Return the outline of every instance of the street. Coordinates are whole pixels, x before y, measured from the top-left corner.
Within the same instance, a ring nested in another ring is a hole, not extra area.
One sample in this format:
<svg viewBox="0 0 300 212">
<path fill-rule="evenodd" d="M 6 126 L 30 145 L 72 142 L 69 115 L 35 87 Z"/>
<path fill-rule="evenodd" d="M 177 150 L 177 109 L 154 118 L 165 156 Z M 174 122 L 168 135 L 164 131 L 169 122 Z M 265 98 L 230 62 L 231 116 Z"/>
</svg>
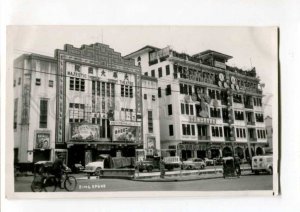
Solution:
<svg viewBox="0 0 300 212">
<path fill-rule="evenodd" d="M 97 192 L 120 191 L 229 191 L 258 190 L 272 190 L 272 175 L 246 175 L 239 178 L 230 178 L 222 179 L 224 178 L 207 179 L 187 181 L 167 182 L 146 182 L 121 179 L 79 179 L 77 187 L 76 192 Z M 15 192 L 31 192 L 30 185 L 32 181 L 33 177 L 19 177 L 16 182 L 15 187 Z M 56 192 L 66 191 L 58 188 Z"/>
</svg>

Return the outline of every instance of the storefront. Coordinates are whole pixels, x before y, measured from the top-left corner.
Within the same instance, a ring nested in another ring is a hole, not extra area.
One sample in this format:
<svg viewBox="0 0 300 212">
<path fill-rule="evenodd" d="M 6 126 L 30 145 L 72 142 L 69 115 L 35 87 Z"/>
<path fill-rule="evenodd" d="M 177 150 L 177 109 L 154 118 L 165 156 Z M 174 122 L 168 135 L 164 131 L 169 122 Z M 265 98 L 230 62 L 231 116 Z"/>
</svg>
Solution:
<svg viewBox="0 0 300 212">
<path fill-rule="evenodd" d="M 50 132 L 48 131 L 36 131 L 35 134 L 35 143 L 33 153 L 33 163 L 40 161 L 50 161 L 51 159 L 50 139 Z"/>
</svg>

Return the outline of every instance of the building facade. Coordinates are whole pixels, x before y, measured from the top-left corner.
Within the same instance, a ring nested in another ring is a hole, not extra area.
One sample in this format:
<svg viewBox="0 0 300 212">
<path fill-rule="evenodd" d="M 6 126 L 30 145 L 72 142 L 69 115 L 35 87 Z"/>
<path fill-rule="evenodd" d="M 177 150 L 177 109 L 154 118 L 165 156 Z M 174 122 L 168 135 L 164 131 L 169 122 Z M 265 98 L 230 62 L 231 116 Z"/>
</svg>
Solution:
<svg viewBox="0 0 300 212">
<path fill-rule="evenodd" d="M 268 116 L 266 116 L 265 121 L 265 122 L 267 137 L 268 146 L 270 149 L 271 152 L 273 148 L 273 126 L 272 117 Z"/>
<path fill-rule="evenodd" d="M 15 158 L 20 163 L 30 163 L 42 160 L 52 160 L 58 155 L 63 155 L 67 164 L 81 163 L 86 164 L 97 159 L 100 154 L 108 154 L 114 157 L 135 157 L 137 149 L 146 151 L 152 141 L 152 149 L 159 148 L 159 142 L 158 113 L 153 105 L 144 101 L 142 97 L 142 91 L 152 96 L 158 94 L 142 90 L 142 84 L 147 84 L 156 90 L 157 79 L 142 79 L 140 67 L 136 66 L 133 60 L 123 58 L 120 53 L 116 52 L 105 44 L 96 43 L 91 45 L 84 45 L 79 48 L 66 44 L 63 50 L 56 50 L 54 58 L 35 54 L 23 55 L 15 60 L 14 69 L 14 82 L 17 82 L 14 88 L 15 95 L 14 99 L 15 109 L 14 119 L 15 137 Z M 145 111 L 152 111 L 151 115 L 146 112 L 147 120 L 153 119 L 153 132 L 145 131 L 143 126 L 150 127 L 142 122 Z"/>
<path fill-rule="evenodd" d="M 192 56 L 185 54 L 181 54 L 168 47 L 163 49 L 150 46 L 146 46 L 124 57 L 136 60 L 135 64 L 141 67 L 143 75 L 157 78 L 158 82 L 158 88 L 157 92 L 159 103 L 159 108 L 161 147 L 161 153 L 164 155 L 178 155 L 185 159 L 192 157 L 205 158 L 215 158 L 237 154 L 241 159 L 248 159 L 250 156 L 264 154 L 264 149 L 267 145 L 267 141 L 262 104 L 262 90 L 255 69 L 247 71 L 234 67 L 230 67 L 225 63 L 233 57 L 219 52 L 208 50 Z"/>
</svg>

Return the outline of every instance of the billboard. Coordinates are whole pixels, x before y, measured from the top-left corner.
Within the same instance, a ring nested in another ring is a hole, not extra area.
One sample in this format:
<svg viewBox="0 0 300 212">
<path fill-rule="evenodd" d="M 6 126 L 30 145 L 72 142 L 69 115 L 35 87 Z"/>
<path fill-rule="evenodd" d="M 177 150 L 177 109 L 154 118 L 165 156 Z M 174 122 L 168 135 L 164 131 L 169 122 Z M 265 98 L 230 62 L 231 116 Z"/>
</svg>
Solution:
<svg viewBox="0 0 300 212">
<path fill-rule="evenodd" d="M 50 133 L 36 133 L 36 143 L 35 148 L 38 149 L 49 149 L 50 147 Z"/>
<path fill-rule="evenodd" d="M 137 139 L 138 131 L 138 127 L 128 126 L 114 126 L 113 129 L 113 141 L 122 141 L 131 142 L 135 142 L 139 139 Z"/>
<path fill-rule="evenodd" d="M 100 127 L 99 125 L 87 124 L 71 124 L 70 131 L 70 140 L 88 141 L 95 140 L 100 140 Z"/>
</svg>

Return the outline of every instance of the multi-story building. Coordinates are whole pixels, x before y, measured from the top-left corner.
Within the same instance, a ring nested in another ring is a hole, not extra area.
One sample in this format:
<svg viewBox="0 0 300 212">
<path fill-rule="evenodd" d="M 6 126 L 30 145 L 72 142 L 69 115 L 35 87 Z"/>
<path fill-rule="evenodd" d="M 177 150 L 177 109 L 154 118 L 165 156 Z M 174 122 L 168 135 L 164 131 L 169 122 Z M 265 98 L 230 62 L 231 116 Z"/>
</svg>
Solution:
<svg viewBox="0 0 300 212">
<path fill-rule="evenodd" d="M 143 76 L 157 77 L 158 81 L 158 91 L 161 146 L 162 155 L 179 155 L 184 159 L 192 157 L 207 158 L 213 158 L 237 154 L 241 158 L 248 159 L 250 155 L 263 154 L 267 142 L 262 104 L 262 90 L 255 69 L 247 71 L 234 67 L 230 67 L 225 63 L 233 57 L 216 51 L 208 50 L 192 56 L 183 53 L 181 54 L 168 47 L 163 49 L 150 46 L 146 46 L 124 57 L 130 58 L 135 60 L 135 64 L 141 66 Z"/>
<path fill-rule="evenodd" d="M 273 145 L 273 126 L 272 117 L 268 116 L 266 116 L 265 121 L 266 130 L 267 136 L 268 148 L 269 146 L 270 151 L 272 151 Z"/>
<path fill-rule="evenodd" d="M 85 164 L 96 159 L 101 154 L 108 154 L 114 157 L 134 157 L 137 149 L 143 149 L 148 152 L 152 149 L 160 148 L 159 142 L 160 131 L 158 121 L 157 102 L 157 79 L 142 77 L 140 67 L 135 65 L 133 60 L 123 58 L 120 53 L 116 52 L 107 45 L 98 43 L 90 45 L 83 45 L 80 49 L 66 44 L 64 50 L 56 50 L 54 58 L 35 54 L 23 55 L 16 59 L 14 63 L 14 102 L 15 106 L 14 121 L 15 158 L 20 163 L 30 163 L 42 160 L 53 160 L 57 154 L 64 156 L 67 164 L 81 163 Z M 143 100 L 142 95 L 149 95 L 149 101 Z M 144 114 L 148 121 L 142 123 Z M 146 90 L 146 85 L 152 88 Z"/>
</svg>

